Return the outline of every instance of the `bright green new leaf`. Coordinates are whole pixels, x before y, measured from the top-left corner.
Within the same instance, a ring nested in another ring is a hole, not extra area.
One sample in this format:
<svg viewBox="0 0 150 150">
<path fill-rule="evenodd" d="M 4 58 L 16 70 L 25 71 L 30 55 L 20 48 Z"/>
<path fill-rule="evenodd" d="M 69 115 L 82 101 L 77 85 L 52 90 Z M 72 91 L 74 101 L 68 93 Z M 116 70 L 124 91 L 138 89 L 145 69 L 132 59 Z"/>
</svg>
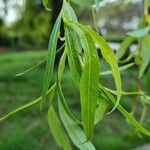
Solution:
<svg viewBox="0 0 150 150">
<path fill-rule="evenodd" d="M 118 103 L 117 108 L 126 119 L 138 130 L 144 134 L 148 136 L 150 136 L 150 131 L 149 131 L 143 127 L 140 123 L 137 122 L 133 116 L 129 113 L 119 104 Z M 116 102 L 115 98 L 101 85 L 100 86 L 101 89 L 107 97 L 115 104 Z"/>
<path fill-rule="evenodd" d="M 100 121 L 101 121 L 105 114 L 106 110 L 108 106 L 108 104 L 106 100 L 102 97 L 98 99 L 97 105 L 98 105 L 95 112 L 95 119 L 94 123 L 96 124 Z"/>
<path fill-rule="evenodd" d="M 145 70 L 149 64 L 150 60 L 150 35 L 148 35 L 144 37 L 143 40 L 143 48 L 140 55 L 141 55 L 142 61 L 142 65 L 141 63 L 140 68 L 139 77 L 142 77 Z"/>
<path fill-rule="evenodd" d="M 130 32 L 127 33 L 127 35 L 138 38 L 146 36 L 150 30 L 150 26 L 147 26 L 147 27 L 140 29 Z"/>
<path fill-rule="evenodd" d="M 119 49 L 116 53 L 117 60 L 120 60 L 124 55 L 128 47 L 132 44 L 135 39 L 134 37 L 129 36 L 125 38 L 121 44 Z"/>
<path fill-rule="evenodd" d="M 43 101 L 46 97 L 46 93 L 49 87 L 52 77 L 54 69 L 54 63 L 56 54 L 57 42 L 60 28 L 61 20 L 61 15 L 59 15 L 57 19 L 51 34 L 50 36 L 48 50 L 47 61 L 46 65 L 46 69 L 44 78 L 43 89 L 42 93 Z"/>
<path fill-rule="evenodd" d="M 78 56 L 77 52 L 74 45 L 73 38 L 73 33 L 71 29 L 67 28 L 65 30 L 66 43 L 67 49 L 67 54 L 69 65 L 72 75 L 73 80 L 77 88 L 78 87 L 79 87 L 80 80 L 82 71 L 80 62 Z"/>
<path fill-rule="evenodd" d="M 82 28 L 83 28 L 88 32 L 89 32 L 92 37 L 96 43 L 97 43 L 101 50 L 102 55 L 103 57 L 110 66 L 112 70 L 112 74 L 114 78 L 116 87 L 118 93 L 117 97 L 117 101 L 115 105 L 115 106 L 112 111 L 115 109 L 115 108 L 119 103 L 121 96 L 121 79 L 119 69 L 117 62 L 116 56 L 115 55 L 112 49 L 111 48 L 100 35 L 91 29 L 92 28 L 82 26 Z"/>
<path fill-rule="evenodd" d="M 59 111 L 60 117 L 67 132 L 73 143 L 81 150 L 95 150 L 94 146 L 90 141 L 86 142 L 87 140 L 85 135 L 81 128 L 73 121 L 72 121 L 64 109 L 64 108 L 60 102 L 59 103 Z"/>
<path fill-rule="evenodd" d="M 51 132 L 55 140 L 55 141 L 59 147 L 63 148 L 65 150 L 70 150 L 72 149 L 69 143 L 69 140 L 62 126 L 56 113 L 54 109 L 53 105 L 50 105 L 47 116 L 48 117 L 48 121 L 50 129 Z"/>
<path fill-rule="evenodd" d="M 98 98 L 98 91 L 99 73 L 99 60 L 97 51 L 95 47 L 94 42 L 89 33 L 82 30 L 83 29 L 75 25 L 74 28 L 78 34 L 81 40 L 82 46 L 84 50 L 83 61 L 84 65 L 82 74 L 80 82 L 80 92 L 81 104 L 82 118 L 83 128 L 88 140 L 92 138 L 93 134 L 94 122 L 94 116 L 96 108 L 96 106 Z"/>
</svg>

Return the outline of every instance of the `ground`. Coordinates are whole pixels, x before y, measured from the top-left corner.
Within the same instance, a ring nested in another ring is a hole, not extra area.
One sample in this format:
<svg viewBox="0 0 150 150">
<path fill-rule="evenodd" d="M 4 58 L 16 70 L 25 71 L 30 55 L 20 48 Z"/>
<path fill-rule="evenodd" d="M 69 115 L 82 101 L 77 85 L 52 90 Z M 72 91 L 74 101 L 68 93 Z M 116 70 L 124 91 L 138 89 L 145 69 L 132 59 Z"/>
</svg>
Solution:
<svg viewBox="0 0 150 150">
<path fill-rule="evenodd" d="M 43 78 L 44 74 L 45 64 L 43 64 L 37 68 L 20 77 L 15 77 L 15 74 L 19 73 L 31 67 L 39 62 L 44 59 L 46 55 L 45 51 L 38 51 L 33 52 L 8 53 L 2 54 L 0 56 L 0 116 L 20 106 L 33 100 L 41 95 L 42 86 Z M 49 128 L 47 122 L 46 114 L 41 114 L 38 104 L 32 108 L 30 108 L 0 123 L 0 150 L 57 150 L 59 149 L 55 143 L 50 133 Z M 137 134 L 136 130 L 132 127 L 118 111 L 115 111 L 111 114 L 106 116 L 100 123 L 96 125 L 94 138 L 92 140 L 98 150 L 126 150 L 135 148 L 146 143 L 149 143 L 150 141 L 149 137 L 141 136 Z M 69 105 L 77 116 L 79 113 L 79 95 L 78 90 L 74 86 L 69 72 L 67 68 L 63 80 L 63 89 L 65 96 L 68 101 Z M 134 78 L 135 74 L 134 69 L 130 69 L 130 70 L 123 72 L 122 75 L 124 85 L 123 88 L 127 91 L 131 90 L 135 90 L 135 85 Z M 122 103 L 127 110 L 131 111 L 130 104 L 131 99 L 127 98 L 122 98 Z M 110 77 L 106 78 L 102 78 L 100 79 L 108 85 L 112 79 Z M 150 128 L 150 123 L 148 119 L 145 125 Z M 101 69 L 105 69 L 104 65 L 101 65 Z M 56 71 L 53 79 L 54 80 L 56 75 Z"/>
</svg>

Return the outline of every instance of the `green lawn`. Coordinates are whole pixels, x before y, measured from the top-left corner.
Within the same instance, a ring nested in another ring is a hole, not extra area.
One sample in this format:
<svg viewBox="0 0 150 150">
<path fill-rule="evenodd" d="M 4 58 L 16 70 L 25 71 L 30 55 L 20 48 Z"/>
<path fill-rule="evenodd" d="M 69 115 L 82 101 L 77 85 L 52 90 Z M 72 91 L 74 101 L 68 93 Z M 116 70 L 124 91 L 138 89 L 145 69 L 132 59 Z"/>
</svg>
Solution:
<svg viewBox="0 0 150 150">
<path fill-rule="evenodd" d="M 30 72 L 19 77 L 15 77 L 14 75 L 23 71 L 31 67 L 44 59 L 47 53 L 43 51 L 37 51 L 35 52 L 31 52 L 9 53 L 0 55 L 0 116 L 20 106 L 33 100 L 41 95 L 42 85 L 44 73 L 45 63 Z M 50 133 L 47 122 L 46 114 L 41 114 L 39 107 L 39 105 L 33 107 L 23 111 L 8 119 L 0 123 L 0 150 L 57 150 L 59 149 L 55 143 Z M 95 131 L 95 135 L 92 142 L 96 145 L 97 150 L 126 150 L 134 148 L 145 143 L 150 142 L 149 138 L 144 136 L 142 138 L 136 134 L 136 132 L 127 122 L 121 115 L 119 112 L 115 111 L 111 114 L 106 116 L 100 123 L 96 125 Z M 69 105 L 75 113 L 75 114 L 79 115 L 79 95 L 78 91 L 74 86 L 71 80 L 70 72 L 66 70 L 63 80 L 63 90 L 69 104 Z M 134 79 L 135 75 L 134 69 L 130 69 L 129 71 L 124 71 L 122 75 L 124 85 L 123 87 L 126 91 L 131 90 L 135 90 L 135 83 Z M 122 104 L 129 110 L 131 110 L 130 105 L 131 98 L 122 98 Z M 113 87 L 112 78 L 110 77 L 105 78 L 103 77 L 100 79 L 108 85 Z M 146 126 L 150 128 L 150 122 L 146 121 Z M 102 65 L 102 69 L 108 68 L 104 65 Z M 56 73 L 55 74 L 53 80 L 55 79 Z"/>
</svg>

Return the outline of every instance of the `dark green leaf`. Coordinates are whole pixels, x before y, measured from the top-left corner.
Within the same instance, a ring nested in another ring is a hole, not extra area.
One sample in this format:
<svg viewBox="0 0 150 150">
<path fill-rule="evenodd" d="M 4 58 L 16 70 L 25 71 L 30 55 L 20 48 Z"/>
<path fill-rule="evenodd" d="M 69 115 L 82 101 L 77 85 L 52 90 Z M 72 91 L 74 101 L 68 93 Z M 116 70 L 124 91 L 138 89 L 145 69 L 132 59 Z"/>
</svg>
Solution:
<svg viewBox="0 0 150 150">
<path fill-rule="evenodd" d="M 48 54 L 47 58 L 46 69 L 44 79 L 43 87 L 42 96 L 44 100 L 46 97 L 46 93 L 48 89 L 51 82 L 52 77 L 54 68 L 55 55 L 56 55 L 57 42 L 60 28 L 61 20 L 61 15 L 59 15 L 54 26 L 54 27 L 50 36 L 48 50 Z"/>
<path fill-rule="evenodd" d="M 64 108 L 60 102 L 59 103 L 59 111 L 60 117 L 68 134 L 72 141 L 79 149 L 84 150 L 95 150 L 94 146 L 93 145 L 90 141 L 86 142 L 87 140 L 85 135 L 81 128 L 73 121 L 70 118 L 64 109 Z"/>
</svg>

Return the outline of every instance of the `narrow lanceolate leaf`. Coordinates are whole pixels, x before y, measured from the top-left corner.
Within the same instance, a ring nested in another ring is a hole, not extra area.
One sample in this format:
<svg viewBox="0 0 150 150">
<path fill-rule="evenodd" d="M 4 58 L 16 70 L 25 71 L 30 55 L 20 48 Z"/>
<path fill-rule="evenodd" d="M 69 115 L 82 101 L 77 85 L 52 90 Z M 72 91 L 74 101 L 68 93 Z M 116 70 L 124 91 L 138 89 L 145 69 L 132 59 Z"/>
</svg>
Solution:
<svg viewBox="0 0 150 150">
<path fill-rule="evenodd" d="M 69 143 L 69 140 L 64 130 L 54 109 L 53 105 L 50 105 L 48 112 L 47 118 L 48 116 L 48 121 L 51 133 L 53 136 L 55 140 L 55 141 L 59 147 L 64 149 L 65 150 L 71 150 L 71 147 Z"/>
<path fill-rule="evenodd" d="M 60 117 L 65 128 L 68 134 L 72 141 L 75 145 L 76 146 L 81 150 L 95 150 L 94 146 L 93 145 L 90 141 L 86 142 L 87 140 L 87 139 L 84 133 L 80 127 L 73 121 L 72 121 L 64 109 L 64 108 L 60 102 L 59 103 L 59 111 Z"/>
<path fill-rule="evenodd" d="M 75 13 L 73 9 L 70 4 L 65 1 L 64 2 L 63 9 L 62 13 L 63 11 L 63 17 L 67 18 L 66 19 L 77 23 L 78 21 Z M 74 30 L 75 29 L 71 29 L 70 33 L 71 31 L 73 35 L 73 37 L 74 49 L 80 53 L 81 53 L 82 49 L 81 44 L 79 38 L 77 34 Z"/>
<path fill-rule="evenodd" d="M 48 89 L 52 78 L 54 67 L 55 56 L 56 54 L 57 42 L 60 28 L 61 20 L 61 16 L 59 15 L 53 28 L 52 32 L 50 36 L 48 49 L 48 53 L 46 67 L 45 75 L 44 79 L 43 88 L 42 95 L 44 100 L 46 97 L 46 93 Z"/>
<path fill-rule="evenodd" d="M 116 57 L 113 51 L 110 47 L 101 36 L 99 36 L 96 32 L 91 29 L 87 27 L 82 26 L 86 31 L 90 33 L 90 34 L 94 40 L 99 46 L 101 50 L 102 55 L 103 57 L 110 66 L 112 71 L 112 74 L 114 78 L 116 87 L 118 93 L 117 97 L 117 101 L 115 105 L 115 106 L 112 111 L 114 110 L 119 103 L 121 96 L 121 79 L 118 65 Z"/>
<path fill-rule="evenodd" d="M 58 90 L 58 98 L 62 106 L 67 114 L 71 120 L 77 123 L 79 123 L 79 122 L 70 110 L 67 104 L 64 96 L 62 91 L 61 86 L 59 82 L 57 82 Z"/>
<path fill-rule="evenodd" d="M 128 69 L 133 66 L 135 65 L 135 63 L 132 63 L 119 67 L 119 71 L 122 71 Z M 100 73 L 100 75 L 108 75 L 112 74 L 112 70 L 108 70 L 110 71 L 105 71 Z"/>
<path fill-rule="evenodd" d="M 124 55 L 128 47 L 132 44 L 135 39 L 134 37 L 129 36 L 125 38 L 121 44 L 119 49 L 116 54 L 117 60 L 120 60 Z"/>
<path fill-rule="evenodd" d="M 69 64 L 69 68 L 70 68 L 73 80 L 76 86 L 79 87 L 80 80 L 81 76 L 81 72 L 82 72 L 81 66 L 77 52 L 75 48 L 73 40 L 74 40 L 73 36 L 72 32 L 73 33 L 71 29 L 67 28 L 66 27 L 65 34 L 66 39 L 67 55 Z"/>
<path fill-rule="evenodd" d="M 105 114 L 106 110 L 108 106 L 108 105 L 107 101 L 103 98 L 102 97 L 98 99 L 97 105 L 98 105 L 95 112 L 95 119 L 94 123 L 96 124 L 100 121 L 101 121 Z"/>
<path fill-rule="evenodd" d="M 143 40 L 143 48 L 141 52 L 142 64 L 141 63 L 140 67 L 139 77 L 142 77 L 145 70 L 149 64 L 150 60 L 150 35 L 148 35 L 144 37 Z"/>
<path fill-rule="evenodd" d="M 147 26 L 147 27 L 140 29 L 130 32 L 127 33 L 127 35 L 138 38 L 146 36 L 150 30 L 150 26 Z"/>
<path fill-rule="evenodd" d="M 59 63 L 58 72 L 58 81 L 61 82 L 64 72 L 65 67 L 66 55 L 66 46 L 65 49 L 62 55 Z"/>
<path fill-rule="evenodd" d="M 93 134 L 94 124 L 94 115 L 95 113 L 98 96 L 98 91 L 99 73 L 99 60 L 97 51 L 95 47 L 94 42 L 89 33 L 84 31 L 78 26 L 74 24 L 73 26 L 76 31 L 78 34 L 81 40 L 82 46 L 84 50 L 83 62 L 84 64 L 83 71 L 81 76 L 80 85 L 80 94 L 81 104 L 82 118 L 83 128 L 88 140 L 92 138 Z"/>
<path fill-rule="evenodd" d="M 140 123 L 138 123 L 134 117 L 129 113 L 119 104 L 118 103 L 117 108 L 126 119 L 138 130 L 144 134 L 148 136 L 150 136 L 150 131 L 149 131 L 143 127 Z M 106 90 L 100 85 L 101 90 L 102 90 L 107 97 L 115 104 L 116 102 L 115 98 Z"/>
<path fill-rule="evenodd" d="M 42 1 L 44 6 L 46 10 L 50 11 L 52 10 L 47 7 L 49 0 L 44 0 Z"/>
</svg>

